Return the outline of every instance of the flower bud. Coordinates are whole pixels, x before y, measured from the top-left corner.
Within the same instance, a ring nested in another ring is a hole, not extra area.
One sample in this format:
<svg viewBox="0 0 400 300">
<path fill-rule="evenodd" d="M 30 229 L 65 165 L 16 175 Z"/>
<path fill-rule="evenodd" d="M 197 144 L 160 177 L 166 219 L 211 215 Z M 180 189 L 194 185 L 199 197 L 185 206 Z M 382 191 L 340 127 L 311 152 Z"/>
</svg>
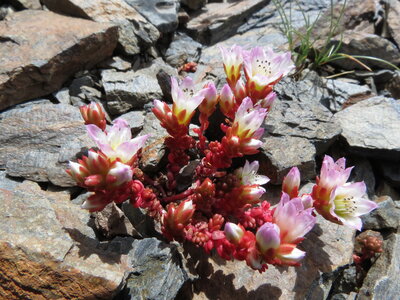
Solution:
<svg viewBox="0 0 400 300">
<path fill-rule="evenodd" d="M 116 162 L 115 167 L 111 168 L 107 175 L 107 183 L 108 183 L 114 186 L 119 186 L 128 181 L 132 180 L 133 172 L 130 166 L 124 164 L 119 162 Z"/>
<path fill-rule="evenodd" d="M 224 115 L 230 118 L 233 118 L 235 113 L 235 98 L 233 93 L 231 89 L 228 84 L 225 84 L 221 90 L 220 97 L 220 108 Z"/>
<path fill-rule="evenodd" d="M 210 82 L 211 83 L 207 83 L 202 92 L 204 99 L 200 105 L 199 108 L 200 112 L 208 116 L 209 116 L 214 112 L 216 104 L 217 104 L 219 99 L 217 93 L 216 87 L 215 87 L 214 83 Z"/>
<path fill-rule="evenodd" d="M 280 231 L 279 227 L 275 224 L 267 222 L 258 229 L 256 236 L 257 245 L 260 251 L 264 254 L 268 250 L 272 248 L 275 249 L 279 247 L 280 245 Z"/>
<path fill-rule="evenodd" d="M 102 130 L 104 131 L 106 128 L 106 123 L 105 114 L 100 104 L 95 102 L 91 102 L 89 105 L 85 105 L 80 107 L 80 111 L 86 125 L 93 124 L 97 126 Z"/>
<path fill-rule="evenodd" d="M 262 99 L 260 103 L 261 107 L 262 107 L 270 111 L 273 104 L 277 97 L 277 94 L 274 92 L 270 92 L 266 98 Z"/>
<path fill-rule="evenodd" d="M 224 230 L 227 240 L 235 244 L 238 244 L 242 238 L 244 234 L 244 230 L 239 226 L 233 223 L 229 222 L 228 221 L 225 225 Z"/>
<path fill-rule="evenodd" d="M 291 199 L 297 197 L 300 184 L 300 173 L 297 167 L 293 167 L 285 177 L 284 177 L 282 185 L 282 191 L 286 193 L 290 196 Z"/>
</svg>

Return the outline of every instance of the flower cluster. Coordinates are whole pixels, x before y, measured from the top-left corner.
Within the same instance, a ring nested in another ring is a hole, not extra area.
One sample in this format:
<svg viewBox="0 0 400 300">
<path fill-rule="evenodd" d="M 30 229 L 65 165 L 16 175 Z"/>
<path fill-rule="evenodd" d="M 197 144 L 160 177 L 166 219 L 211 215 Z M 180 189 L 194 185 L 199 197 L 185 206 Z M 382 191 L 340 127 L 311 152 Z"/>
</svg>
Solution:
<svg viewBox="0 0 400 300">
<path fill-rule="evenodd" d="M 376 204 L 366 199 L 364 182 L 347 183 L 352 168 L 345 168 L 344 157 L 335 162 L 331 157 L 325 155 L 321 171 L 311 194 L 299 194 L 300 182 L 300 171 L 293 167 L 283 181 L 280 202 L 273 208 L 263 197 L 268 177 L 258 174 L 259 166 L 258 161 L 240 163 L 236 158 L 257 153 L 262 144 L 263 124 L 277 96 L 273 91 L 274 85 L 294 68 L 289 53 L 280 54 L 257 47 L 247 51 L 237 45 L 228 49 L 220 48 L 227 82 L 219 92 L 211 81 L 198 86 L 189 76 L 180 80 L 171 77 L 172 106 L 160 100 L 154 100 L 153 112 L 169 135 L 165 140 L 168 164 L 163 174 L 144 174 L 137 164 L 148 135 L 132 138 L 130 127 L 124 119 L 116 119 L 111 127 L 107 127 L 104 112 L 99 104 L 94 103 L 80 108 L 89 135 L 97 145 L 98 150 L 91 150 L 76 162 L 71 162 L 68 172 L 78 185 L 93 193 L 82 207 L 91 211 L 99 211 L 112 201 L 119 203 L 128 200 L 133 206 L 143 208 L 160 223 L 162 232 L 167 240 L 189 241 L 209 252 L 214 250 L 224 259 L 244 260 L 252 268 L 261 272 L 270 264 L 277 265 L 298 266 L 306 253 L 297 246 L 316 223 L 316 213 L 335 223 L 361 229 L 360 216 L 376 208 Z M 191 187 L 178 191 L 179 173 L 191 160 L 199 162 L 194 172 Z M 194 129 L 195 134 L 189 134 L 189 125 L 194 117 L 200 125 Z M 218 120 L 218 114 L 211 118 L 219 108 L 220 120 L 210 125 L 211 120 Z M 213 124 L 213 134 L 209 135 L 207 128 Z"/>
</svg>

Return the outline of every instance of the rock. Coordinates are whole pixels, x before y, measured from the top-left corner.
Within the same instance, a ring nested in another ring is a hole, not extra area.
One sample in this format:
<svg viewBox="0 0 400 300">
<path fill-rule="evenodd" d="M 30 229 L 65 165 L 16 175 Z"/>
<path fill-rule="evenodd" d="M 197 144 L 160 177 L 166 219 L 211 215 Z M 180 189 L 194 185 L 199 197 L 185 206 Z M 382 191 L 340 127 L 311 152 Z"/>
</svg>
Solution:
<svg viewBox="0 0 400 300">
<path fill-rule="evenodd" d="M 141 240 L 135 240 L 132 245 L 133 247 L 128 256 L 133 270 L 127 275 L 126 282 L 126 286 L 122 294 L 125 299 L 137 300 L 146 299 L 174 299 L 181 287 L 187 279 L 187 277 L 180 267 L 180 258 L 175 246 L 166 244 L 154 238 L 149 238 Z"/>
<path fill-rule="evenodd" d="M 400 207 L 396 206 L 395 202 L 388 196 L 383 196 L 374 201 L 378 204 L 378 208 L 366 215 L 362 216 L 363 224 L 363 229 L 379 230 L 383 230 L 387 229 L 396 231 L 400 225 Z"/>
<path fill-rule="evenodd" d="M 399 200 L 400 200 L 400 196 L 399 192 L 390 185 L 385 181 L 383 179 L 377 188 L 376 193 L 377 196 L 389 196 L 396 201 Z"/>
<path fill-rule="evenodd" d="M 178 0 L 166 0 L 162 1 L 158 0 L 123 0 L 128 4 L 133 7 L 151 23 L 162 33 L 168 33 L 172 32 L 176 30 L 178 25 L 178 13 L 180 5 Z"/>
<path fill-rule="evenodd" d="M 181 4 L 185 5 L 187 7 L 192 10 L 197 10 L 203 7 L 207 2 L 207 0 L 180 0 Z"/>
<path fill-rule="evenodd" d="M 120 118 L 121 118 L 127 121 L 131 129 L 133 135 L 137 133 L 143 128 L 144 124 L 144 112 L 142 111 L 132 111 L 130 112 L 129 112 L 120 116 Z"/>
<path fill-rule="evenodd" d="M 59 103 L 67 105 L 71 104 L 69 90 L 68 88 L 62 88 L 62 89 L 54 93 L 53 94 L 54 98 L 56 98 L 56 99 Z"/>
<path fill-rule="evenodd" d="M 117 28 L 109 24 L 100 24 L 85 20 L 75 19 L 44 11 L 25 10 L 14 14 L 5 21 L 0 22 L 0 52 L 9 54 L 0 58 L 0 110 L 15 104 L 56 91 L 67 80 L 69 76 L 81 69 L 90 67 L 110 56 L 116 45 L 116 32 Z"/>
<path fill-rule="evenodd" d="M 369 270 L 367 275 L 359 292 L 359 295 L 357 299 L 363 300 L 368 299 L 394 299 L 398 298 L 398 292 L 400 288 L 400 238 L 399 234 L 392 233 L 384 243 L 383 252 Z"/>
<path fill-rule="evenodd" d="M 301 179 L 305 181 L 310 179 L 314 179 L 316 175 L 315 170 L 315 146 L 308 140 L 303 138 L 287 136 L 281 137 L 275 137 L 272 136 L 265 138 L 265 142 L 262 147 L 263 151 L 261 152 L 259 161 L 261 166 L 260 172 L 262 172 L 270 178 L 272 184 L 281 184 L 283 179 L 292 167 L 298 167 L 301 174 Z"/>
<path fill-rule="evenodd" d="M 309 79 L 307 77 L 300 81 L 294 81 L 289 78 L 282 80 L 275 88 L 278 94 L 278 98 L 275 103 L 263 126 L 266 130 L 266 134 L 277 137 L 284 136 L 298 137 L 307 139 L 315 146 L 317 155 L 323 154 L 340 134 L 340 128 L 334 124 L 332 114 L 325 106 L 320 103 L 326 98 L 326 91 L 320 86 L 319 77 Z"/>
<path fill-rule="evenodd" d="M 40 0 L 9 0 L 10 3 L 15 7 L 19 9 L 35 9 L 37 10 L 42 8 L 40 2 Z"/>
<path fill-rule="evenodd" d="M 142 150 L 142 155 L 140 163 L 142 167 L 145 172 L 153 172 L 157 171 L 160 165 L 161 161 L 165 154 L 164 140 L 168 135 L 165 129 L 161 126 L 159 121 L 151 111 L 145 115 L 145 120 L 143 128 L 140 135 L 146 134 L 150 134 L 145 146 Z"/>
<path fill-rule="evenodd" d="M 101 72 L 102 82 L 106 95 L 107 105 L 111 114 L 118 114 L 126 112 L 131 109 L 136 108 L 143 108 L 144 105 L 149 102 L 162 97 L 162 92 L 157 80 L 154 76 L 151 76 L 132 71 L 124 72 L 120 72 L 113 70 L 105 70 Z"/>
<path fill-rule="evenodd" d="M 198 41 L 204 44 L 214 44 L 217 42 L 227 38 L 228 36 L 233 35 L 238 28 L 244 21 L 245 19 L 268 3 L 266 0 L 243 0 L 245 1 L 217 3 L 210 3 L 206 4 L 204 11 L 191 19 L 186 25 L 188 31 L 191 36 Z"/>
<path fill-rule="evenodd" d="M 170 45 L 165 54 L 166 62 L 175 67 L 179 67 L 183 65 L 188 62 L 198 62 L 202 45 L 183 33 L 175 33 L 173 40 Z"/>
<path fill-rule="evenodd" d="M 400 160 L 400 133 L 398 129 L 400 125 L 400 103 L 393 99 L 377 96 L 357 103 L 335 114 L 334 119 L 336 126 L 342 129 L 341 136 L 346 140 L 349 145 L 351 150 L 366 156 L 379 157 L 385 159 L 390 155 L 391 160 Z"/>
<path fill-rule="evenodd" d="M 380 161 L 378 165 L 378 167 L 382 173 L 383 177 L 394 187 L 400 187 L 400 175 L 398 171 L 399 169 L 399 164 L 388 161 Z"/>
<path fill-rule="evenodd" d="M 396 46 L 393 43 L 386 39 L 377 35 L 373 34 L 358 32 L 351 30 L 343 32 L 343 36 L 341 43 L 340 52 L 350 55 L 355 55 L 372 56 L 387 61 L 397 66 L 400 62 L 400 53 Z M 364 69 L 364 67 L 350 59 L 342 59 L 331 62 L 336 65 L 337 65 L 346 70 L 360 69 Z M 373 60 L 359 59 L 361 61 L 371 68 L 391 68 L 385 63 Z M 331 45 L 340 43 L 340 35 L 334 39 L 331 40 Z"/>
<path fill-rule="evenodd" d="M 142 237 L 156 237 L 162 240 L 161 230 L 157 231 L 158 223 L 154 221 L 154 219 L 146 214 L 146 211 L 143 209 L 134 207 L 127 201 L 122 204 L 122 210 L 125 215 L 133 226 Z"/>
<path fill-rule="evenodd" d="M 311 283 L 322 278 L 323 274 L 329 274 L 336 271 L 339 267 L 350 263 L 352 258 L 354 230 L 347 227 L 334 224 L 318 216 L 317 224 L 302 243 L 300 247 L 307 252 L 306 256 L 300 267 L 278 267 L 270 266 L 266 272 L 261 274 L 249 268 L 244 262 L 233 261 L 223 261 L 215 255 L 209 258 L 206 257 L 202 249 L 186 248 L 184 265 L 201 277 L 193 281 L 193 288 L 195 293 L 191 295 L 194 299 L 309 299 L 325 299 L 317 294 L 320 290 L 312 288 Z M 325 290 L 329 291 L 329 282 Z"/>
<path fill-rule="evenodd" d="M 118 56 L 115 56 L 103 62 L 98 65 L 101 68 L 109 69 L 111 68 L 115 69 L 118 71 L 126 71 L 132 68 L 132 64 L 129 62 Z"/>
<path fill-rule="evenodd" d="M 159 31 L 143 17 L 137 11 L 122 0 L 43 0 L 42 2 L 51 10 L 60 13 L 76 17 L 88 19 L 98 22 L 105 23 L 110 23 L 118 25 L 119 29 L 118 39 L 119 47 L 125 54 L 130 55 L 138 54 L 154 44 L 159 39 Z"/>
<path fill-rule="evenodd" d="M 329 109 L 334 112 L 339 111 L 346 102 L 360 101 L 371 97 L 372 90 L 366 85 L 361 85 L 347 82 L 342 80 L 338 80 L 328 79 L 326 83 L 327 88 L 332 96 L 329 103 Z"/>
<path fill-rule="evenodd" d="M 32 102 L 32 104 L 14 108 L 0 114 L 0 168 L 5 168 L 8 175 L 27 178 L 34 181 L 43 182 L 49 181 L 56 185 L 67 187 L 70 186 L 75 186 L 75 182 L 69 177 L 65 171 L 69 160 L 76 160 L 76 155 L 88 147 L 93 147 L 94 144 L 87 135 L 79 109 L 69 105 L 59 104 L 53 104 L 49 102 L 39 103 Z"/>
<path fill-rule="evenodd" d="M 117 236 L 131 236 L 137 238 L 141 236 L 132 225 L 128 219 L 124 214 L 117 206 L 113 201 L 105 207 L 102 211 L 95 213 L 95 218 L 94 223 L 95 227 L 100 234 L 107 239 L 113 238 Z"/>
<path fill-rule="evenodd" d="M 364 181 L 366 185 L 368 197 L 371 199 L 373 199 L 375 192 L 376 179 L 375 178 L 374 171 L 371 164 L 368 159 L 362 158 L 355 158 L 357 159 L 352 158 L 350 163 L 348 164 L 354 166 L 349 181 L 356 182 Z"/>
<path fill-rule="evenodd" d="M 395 71 L 394 70 L 393 75 L 390 79 L 386 81 L 385 87 L 390 93 L 393 98 L 398 99 L 400 98 L 400 73 L 399 71 Z"/>
<path fill-rule="evenodd" d="M 91 247 L 93 243 L 98 243 L 94 238 L 93 231 L 82 221 L 87 221 L 89 214 L 70 202 L 68 193 L 49 193 L 42 191 L 36 183 L 26 181 L 12 190 L 4 189 L 3 181 L 0 181 L 0 213 L 2 221 L 0 225 L 0 293 L 5 299 L 25 298 L 34 299 L 38 298 L 49 299 L 62 298 L 75 299 L 80 298 L 103 299 L 110 299 L 116 294 L 123 279 L 125 271 L 129 269 L 127 256 L 122 254 L 109 251 L 97 251 Z"/>
<path fill-rule="evenodd" d="M 400 31 L 399 33 L 400 28 L 400 24 L 399 20 L 400 16 L 400 3 L 397 1 L 385 1 L 385 3 L 388 7 L 387 16 L 387 24 L 389 32 L 391 36 L 398 46 L 399 44 L 400 46 Z"/>
<path fill-rule="evenodd" d="M 11 14 L 15 12 L 15 8 L 12 6 L 8 4 L 4 4 L 0 6 L 0 21 L 5 19 L 6 16 Z"/>
</svg>

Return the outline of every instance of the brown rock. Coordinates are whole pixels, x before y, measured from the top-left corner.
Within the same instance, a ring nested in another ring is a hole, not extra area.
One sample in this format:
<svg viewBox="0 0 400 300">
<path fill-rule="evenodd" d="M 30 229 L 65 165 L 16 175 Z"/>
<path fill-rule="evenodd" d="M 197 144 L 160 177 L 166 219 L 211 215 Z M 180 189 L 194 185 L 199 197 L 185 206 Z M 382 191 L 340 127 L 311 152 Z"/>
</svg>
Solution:
<svg viewBox="0 0 400 300">
<path fill-rule="evenodd" d="M 27 181 L 10 190 L 0 182 L 0 217 L 2 221 L 0 225 L 0 294 L 3 299 L 110 299 L 117 291 L 123 279 L 125 271 L 129 269 L 127 256 L 115 252 L 96 249 L 97 242 L 92 231 L 86 225 L 89 215 L 71 202 L 67 193 L 49 193 L 41 190 L 36 183 Z"/>
<path fill-rule="evenodd" d="M 136 230 L 125 215 L 117 206 L 113 201 L 105 207 L 101 212 L 96 212 L 95 223 L 96 228 L 105 238 L 109 239 L 119 235 L 121 236 L 125 236 L 142 237 Z"/>
<path fill-rule="evenodd" d="M 190 33 L 194 38 L 202 43 L 209 44 L 213 44 L 221 40 L 234 33 L 236 30 L 249 15 L 260 9 L 270 1 L 263 0 L 245 0 L 243 1 L 216 3 L 209 3 L 204 7 L 204 12 L 193 18 L 186 25 Z"/>
<path fill-rule="evenodd" d="M 105 23 L 112 23 L 119 26 L 119 35 L 118 40 L 121 47 L 124 52 L 129 55 L 134 55 L 140 53 L 142 47 L 147 47 L 154 44 L 158 39 L 160 35 L 157 29 L 144 18 L 137 10 L 126 3 L 122 0 L 43 0 L 42 2 L 52 11 L 76 17 L 88 19 L 98 22 Z"/>
<path fill-rule="evenodd" d="M 83 68 L 89 68 L 112 54 L 117 42 L 117 28 L 108 24 L 99 24 L 89 21 L 71 18 L 44 11 L 25 10 L 11 15 L 7 20 L 0 22 L 0 53 L 8 53 L 0 58 L 0 110 L 15 104 L 56 91 L 72 74 Z"/>
</svg>

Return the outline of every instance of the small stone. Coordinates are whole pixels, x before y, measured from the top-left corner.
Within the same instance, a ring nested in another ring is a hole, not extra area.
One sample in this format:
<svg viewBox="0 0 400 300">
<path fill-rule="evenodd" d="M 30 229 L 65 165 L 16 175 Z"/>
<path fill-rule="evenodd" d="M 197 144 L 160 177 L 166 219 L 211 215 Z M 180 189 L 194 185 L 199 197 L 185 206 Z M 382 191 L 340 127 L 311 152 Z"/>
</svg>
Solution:
<svg viewBox="0 0 400 300">
<path fill-rule="evenodd" d="M 100 234 L 107 239 L 111 239 L 117 236 L 131 236 L 137 238 L 141 236 L 132 225 L 129 220 L 124 214 L 116 205 L 113 201 L 105 207 L 102 211 L 95 213 L 95 222 L 94 220 L 95 227 Z"/>
<path fill-rule="evenodd" d="M 162 1 L 158 0 L 123 0 L 128 4 L 133 7 L 151 23 L 162 33 L 168 33 L 172 32 L 176 30 L 178 25 L 178 13 L 180 5 L 178 0 L 166 0 Z"/>
<path fill-rule="evenodd" d="M 53 94 L 53 95 L 57 100 L 59 103 L 68 105 L 71 104 L 69 90 L 68 88 L 62 88 L 62 89 L 54 93 Z"/>
<path fill-rule="evenodd" d="M 101 68 L 109 69 L 111 68 L 115 69 L 119 71 L 126 71 L 132 68 L 132 64 L 119 56 L 115 56 L 103 62 L 98 65 Z"/>
<path fill-rule="evenodd" d="M 378 208 L 366 215 L 362 216 L 363 226 L 364 229 L 381 230 L 389 229 L 390 230 L 397 230 L 400 225 L 400 209 L 389 196 L 382 196 L 374 201 L 378 204 Z"/>
<path fill-rule="evenodd" d="M 111 114 L 120 114 L 134 108 L 143 108 L 144 105 L 149 102 L 162 97 L 162 92 L 157 80 L 155 77 L 132 71 L 124 72 L 120 72 L 113 70 L 105 70 L 101 72 L 103 86 L 106 94 L 107 104 L 109 110 Z"/>
<path fill-rule="evenodd" d="M 263 150 L 260 154 L 260 172 L 266 175 L 270 178 L 272 184 L 281 184 L 283 179 L 292 167 L 297 167 L 301 174 L 301 179 L 305 181 L 316 177 L 315 168 L 315 153 L 316 151 L 314 145 L 308 140 L 304 138 L 286 136 L 284 137 L 275 137 L 271 136 L 265 138 L 265 142 L 262 147 Z"/>
<path fill-rule="evenodd" d="M 129 112 L 120 116 L 119 118 L 121 118 L 127 121 L 131 129 L 133 135 L 137 133 L 143 128 L 144 124 L 144 112 L 142 111 L 132 111 L 130 112 Z"/>
<path fill-rule="evenodd" d="M 175 33 L 173 40 L 170 45 L 165 54 L 166 62 L 175 67 L 179 67 L 183 65 L 188 62 L 198 62 L 202 45 L 183 33 Z"/>
</svg>

